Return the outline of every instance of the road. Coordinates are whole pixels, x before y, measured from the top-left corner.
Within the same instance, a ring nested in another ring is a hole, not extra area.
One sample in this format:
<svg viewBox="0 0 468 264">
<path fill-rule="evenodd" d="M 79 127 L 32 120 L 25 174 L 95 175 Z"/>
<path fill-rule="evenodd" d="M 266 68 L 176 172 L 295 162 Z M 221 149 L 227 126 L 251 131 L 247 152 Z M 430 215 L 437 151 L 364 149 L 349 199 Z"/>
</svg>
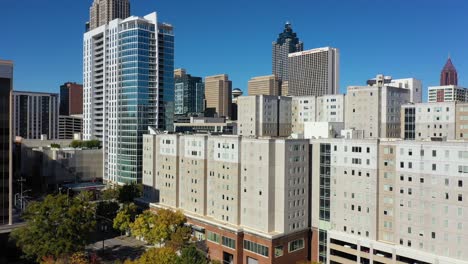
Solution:
<svg viewBox="0 0 468 264">
<path fill-rule="evenodd" d="M 145 243 L 135 239 L 131 237 L 120 236 L 104 240 L 104 252 L 103 249 L 103 245 L 102 241 L 97 242 L 93 244 L 88 245 L 86 249 L 91 254 L 95 253 L 101 258 L 104 263 L 108 262 L 113 263 L 113 261 L 119 260 L 123 261 L 129 258 L 134 259 L 138 257 L 146 250 Z"/>
</svg>

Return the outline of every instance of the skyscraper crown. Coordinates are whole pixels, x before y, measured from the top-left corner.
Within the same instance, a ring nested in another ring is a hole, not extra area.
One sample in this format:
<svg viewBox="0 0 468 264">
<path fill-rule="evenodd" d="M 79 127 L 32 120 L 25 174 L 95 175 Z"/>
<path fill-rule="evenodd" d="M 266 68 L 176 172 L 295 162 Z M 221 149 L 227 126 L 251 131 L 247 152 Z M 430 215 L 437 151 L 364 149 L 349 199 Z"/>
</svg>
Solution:
<svg viewBox="0 0 468 264">
<path fill-rule="evenodd" d="M 299 43 L 299 39 L 297 37 L 296 33 L 293 32 L 292 26 L 290 22 L 286 22 L 285 24 L 285 28 L 283 32 L 279 34 L 279 36 L 276 42 L 280 45 L 284 44 L 287 39 L 291 39 L 294 45 Z"/>
<path fill-rule="evenodd" d="M 446 63 L 443 68 L 441 74 L 440 80 L 440 84 L 441 86 L 450 85 L 458 85 L 458 80 L 457 71 L 452 62 L 450 56 L 449 57 Z"/>
</svg>

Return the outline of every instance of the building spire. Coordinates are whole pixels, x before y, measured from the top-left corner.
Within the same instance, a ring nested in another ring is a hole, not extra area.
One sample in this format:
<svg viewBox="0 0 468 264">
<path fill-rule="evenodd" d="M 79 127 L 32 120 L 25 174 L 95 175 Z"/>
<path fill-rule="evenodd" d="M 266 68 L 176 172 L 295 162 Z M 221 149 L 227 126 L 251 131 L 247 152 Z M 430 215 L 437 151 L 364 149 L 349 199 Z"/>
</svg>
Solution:
<svg viewBox="0 0 468 264">
<path fill-rule="evenodd" d="M 440 83 L 441 86 L 450 85 L 458 85 L 458 80 L 457 71 L 453 64 L 451 60 L 450 54 L 449 52 L 448 58 L 441 72 Z"/>
</svg>

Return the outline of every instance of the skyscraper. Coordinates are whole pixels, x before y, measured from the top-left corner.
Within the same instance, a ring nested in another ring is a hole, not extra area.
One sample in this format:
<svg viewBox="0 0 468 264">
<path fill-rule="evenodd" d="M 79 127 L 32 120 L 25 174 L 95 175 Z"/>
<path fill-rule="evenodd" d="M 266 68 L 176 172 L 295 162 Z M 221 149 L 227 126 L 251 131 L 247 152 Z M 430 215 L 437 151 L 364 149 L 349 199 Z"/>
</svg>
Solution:
<svg viewBox="0 0 468 264">
<path fill-rule="evenodd" d="M 12 183 L 13 179 L 12 172 L 12 144 L 13 140 L 12 131 L 12 101 L 13 73 L 13 62 L 11 61 L 0 60 L 0 225 L 7 224 L 12 224 Z"/>
<path fill-rule="evenodd" d="M 20 91 L 13 91 L 14 119 L 14 135 L 27 139 L 41 139 L 44 134 L 47 138 L 45 139 L 58 139 L 59 111 L 59 95 L 55 93 L 27 92 Z"/>
<path fill-rule="evenodd" d="M 279 36 L 276 41 L 272 45 L 272 73 L 278 77 L 280 81 L 288 81 L 288 54 L 296 52 L 303 51 L 303 43 L 299 39 L 292 29 L 291 25 L 288 21 L 285 25 L 285 28 L 283 32 L 279 34 Z"/>
<path fill-rule="evenodd" d="M 104 25 L 84 33 L 83 83 L 84 87 L 83 135 L 86 140 L 97 139 L 102 141 L 104 159 L 104 180 L 113 183 L 125 183 L 140 182 L 142 175 L 142 135 L 148 131 L 148 126 L 160 127 L 165 126 L 167 112 L 165 101 L 173 99 L 173 39 L 172 26 L 165 24 L 158 24 L 156 12 L 143 17 L 132 16 L 126 19 L 116 19 Z"/>
<path fill-rule="evenodd" d="M 231 117 L 232 91 L 232 81 L 230 81 L 227 74 L 222 74 L 220 75 L 210 76 L 205 78 L 205 88 L 206 110 L 209 113 L 213 113 L 220 117 Z"/>
<path fill-rule="evenodd" d="M 288 54 L 289 73 L 288 96 L 319 96 L 338 93 L 339 77 L 339 52 L 337 48 L 325 47 L 299 52 Z"/>
<path fill-rule="evenodd" d="M 83 85 L 75 83 L 68 82 L 60 86 L 60 115 L 66 115 L 64 116 L 75 115 L 83 115 Z"/>
<path fill-rule="evenodd" d="M 278 79 L 275 75 L 267 75 L 269 76 L 264 76 L 254 77 L 248 81 L 248 95 L 270 95 L 279 96 L 280 94 L 280 83 Z"/>
<path fill-rule="evenodd" d="M 453 85 L 458 85 L 458 80 L 457 71 L 453 64 L 452 63 L 451 58 L 449 57 L 441 72 L 440 82 L 440 86 Z"/>
<path fill-rule="evenodd" d="M 104 25 L 117 18 L 124 19 L 130 16 L 130 5 L 129 0 L 94 0 L 94 1 L 90 9 L 90 14 L 89 29 L 91 30 L 103 25 Z"/>
<path fill-rule="evenodd" d="M 185 69 L 178 69 L 174 71 L 175 79 L 175 114 L 180 115 L 184 115 L 190 113 L 199 113 L 203 112 L 204 90 L 204 85 L 201 77 L 196 77 L 186 73 Z"/>
<path fill-rule="evenodd" d="M 174 116 L 174 34 L 172 25 L 165 23 L 157 23 L 157 30 L 158 52 L 155 54 L 159 54 L 158 59 L 159 92 L 159 103 L 160 101 L 159 110 L 160 116 L 158 120 L 158 129 L 171 131 L 173 130 Z"/>
</svg>

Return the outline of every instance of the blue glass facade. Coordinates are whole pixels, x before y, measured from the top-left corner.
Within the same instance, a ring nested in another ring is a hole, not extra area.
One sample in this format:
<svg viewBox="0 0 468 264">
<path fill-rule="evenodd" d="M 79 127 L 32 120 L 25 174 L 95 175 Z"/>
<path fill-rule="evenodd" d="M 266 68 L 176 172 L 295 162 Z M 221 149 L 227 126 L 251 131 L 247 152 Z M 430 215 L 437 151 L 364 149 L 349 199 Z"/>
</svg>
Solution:
<svg viewBox="0 0 468 264">
<path fill-rule="evenodd" d="M 158 24 L 158 50 L 159 84 L 159 99 L 161 103 L 159 107 L 159 118 L 158 129 L 164 130 L 173 131 L 174 109 L 175 86 L 174 83 L 174 41 L 173 26 L 166 24 Z"/>
<path fill-rule="evenodd" d="M 202 113 L 204 109 L 203 110 L 204 90 L 204 84 L 202 78 L 192 76 L 184 73 L 184 74 L 180 76 L 175 76 L 175 91 L 176 95 L 175 100 L 175 115 L 185 115 L 191 113 Z"/>
<path fill-rule="evenodd" d="M 156 59 L 155 26 L 151 24 L 136 20 L 123 24 L 119 36 L 119 81 L 118 104 L 118 115 L 117 178 L 117 182 L 124 183 L 140 182 L 142 173 L 142 135 L 147 132 L 148 126 L 156 124 L 156 116 L 157 94 L 156 89 L 157 85 L 156 74 Z"/>
</svg>

